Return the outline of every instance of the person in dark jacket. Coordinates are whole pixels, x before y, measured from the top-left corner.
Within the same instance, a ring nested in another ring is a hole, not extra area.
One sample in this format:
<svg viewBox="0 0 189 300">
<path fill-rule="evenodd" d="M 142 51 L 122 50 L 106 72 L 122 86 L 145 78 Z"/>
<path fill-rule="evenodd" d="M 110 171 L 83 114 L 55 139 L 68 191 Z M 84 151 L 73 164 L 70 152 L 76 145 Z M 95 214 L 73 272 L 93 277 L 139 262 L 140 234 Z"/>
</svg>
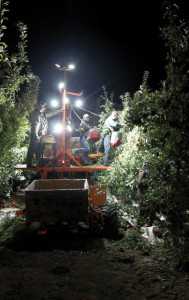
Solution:
<svg viewBox="0 0 189 300">
<path fill-rule="evenodd" d="M 36 104 L 35 110 L 31 113 L 30 120 L 31 125 L 30 138 L 29 146 L 28 150 L 26 162 L 27 162 L 27 167 L 32 167 L 33 165 L 34 159 L 38 165 L 39 164 L 42 154 L 43 148 L 42 150 L 42 145 L 40 141 L 42 136 L 46 135 L 47 133 L 48 127 L 48 123 L 46 113 L 46 104 Z"/>
</svg>

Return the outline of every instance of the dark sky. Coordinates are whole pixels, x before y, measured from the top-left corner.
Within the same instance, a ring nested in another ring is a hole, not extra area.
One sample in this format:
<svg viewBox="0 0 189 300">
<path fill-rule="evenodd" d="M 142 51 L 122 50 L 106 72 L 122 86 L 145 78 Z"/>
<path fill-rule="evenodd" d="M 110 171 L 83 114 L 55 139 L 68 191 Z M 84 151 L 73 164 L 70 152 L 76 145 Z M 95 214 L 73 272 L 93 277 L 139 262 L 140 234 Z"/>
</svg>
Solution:
<svg viewBox="0 0 189 300">
<path fill-rule="evenodd" d="M 163 69 L 164 53 L 159 30 L 162 15 L 161 10 L 162 0 L 119 0 L 115 1 L 71 0 L 55 0 L 51 1 L 39 0 L 11 0 L 11 26 L 15 25 L 16 20 L 20 20 L 24 22 L 28 25 L 29 35 L 29 55 L 33 71 L 41 78 L 41 86 L 40 97 L 46 100 L 56 92 L 56 86 L 62 74 L 53 68 L 54 63 L 64 63 L 73 62 L 77 64 L 77 69 L 73 73 L 69 75 L 69 87 L 74 90 L 83 90 L 85 96 L 89 96 L 88 101 L 95 102 L 95 97 L 100 91 L 101 85 L 106 85 L 109 90 L 113 90 L 118 95 L 126 91 L 133 91 L 139 86 L 144 70 L 149 70 L 151 74 L 151 82 L 152 86 L 156 86 L 163 74 Z"/>
</svg>

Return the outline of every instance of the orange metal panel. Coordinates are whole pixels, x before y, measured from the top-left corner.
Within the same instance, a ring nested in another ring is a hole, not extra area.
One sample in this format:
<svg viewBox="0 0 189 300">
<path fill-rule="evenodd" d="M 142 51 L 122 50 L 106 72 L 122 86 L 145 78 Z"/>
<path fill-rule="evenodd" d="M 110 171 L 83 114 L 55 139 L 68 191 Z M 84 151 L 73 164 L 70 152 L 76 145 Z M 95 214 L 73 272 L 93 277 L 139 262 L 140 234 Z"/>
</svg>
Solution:
<svg viewBox="0 0 189 300">
<path fill-rule="evenodd" d="M 82 92 L 79 93 L 75 92 L 66 91 L 66 94 L 69 95 L 76 96 L 80 97 L 82 94 Z"/>
<path fill-rule="evenodd" d="M 92 205 L 93 207 L 94 205 L 94 207 L 103 205 L 106 201 L 106 188 L 105 186 L 95 185 L 90 185 L 89 190 L 89 200 Z"/>
<path fill-rule="evenodd" d="M 95 166 L 70 166 L 52 167 L 45 166 L 41 167 L 33 167 L 29 168 L 25 167 L 18 167 L 15 169 L 26 170 L 31 171 L 31 170 L 44 173 L 54 172 L 61 173 L 91 173 L 99 171 L 111 170 L 111 167 L 101 165 L 97 165 Z"/>
</svg>

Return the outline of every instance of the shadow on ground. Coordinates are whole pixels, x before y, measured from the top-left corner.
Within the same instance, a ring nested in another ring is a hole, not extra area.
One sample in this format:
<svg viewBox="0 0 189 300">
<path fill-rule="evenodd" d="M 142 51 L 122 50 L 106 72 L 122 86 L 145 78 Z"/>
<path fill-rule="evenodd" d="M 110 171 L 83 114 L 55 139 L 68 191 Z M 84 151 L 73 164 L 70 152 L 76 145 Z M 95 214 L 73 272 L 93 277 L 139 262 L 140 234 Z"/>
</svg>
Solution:
<svg viewBox="0 0 189 300">
<path fill-rule="evenodd" d="M 14 234 L 13 238 L 6 242 L 6 247 L 12 250 L 17 251 L 27 251 L 31 252 L 40 251 L 52 251 L 56 249 L 67 251 L 99 251 L 104 249 L 104 243 L 102 238 L 96 237 L 92 235 L 88 232 L 80 232 L 76 231 L 64 230 L 61 228 L 49 228 L 44 230 L 38 231 L 30 231 L 26 229 L 19 231 Z"/>
</svg>

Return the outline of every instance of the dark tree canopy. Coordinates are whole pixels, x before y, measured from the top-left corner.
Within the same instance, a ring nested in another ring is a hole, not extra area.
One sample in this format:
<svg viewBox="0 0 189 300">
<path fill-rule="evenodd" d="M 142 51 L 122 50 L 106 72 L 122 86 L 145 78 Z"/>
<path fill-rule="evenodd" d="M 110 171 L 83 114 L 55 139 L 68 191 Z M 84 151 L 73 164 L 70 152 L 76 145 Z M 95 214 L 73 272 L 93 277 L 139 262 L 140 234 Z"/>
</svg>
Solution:
<svg viewBox="0 0 189 300">
<path fill-rule="evenodd" d="M 112 164 L 112 170 L 101 179 L 108 185 L 112 193 L 120 199 L 125 199 L 126 209 L 132 216 L 138 220 L 138 225 L 149 224 L 147 225 L 157 224 L 165 229 L 166 237 L 169 237 L 172 244 L 177 246 L 185 245 L 185 236 L 184 225 L 187 221 L 187 211 L 189 208 L 188 200 L 189 190 L 189 117 L 189 41 L 189 27 L 180 15 L 180 11 L 178 6 L 166 1 L 163 10 L 164 15 L 161 33 L 165 44 L 166 54 L 166 78 L 162 83 L 160 88 L 156 90 L 150 90 L 148 83 L 148 72 L 145 72 L 143 81 L 138 91 L 132 97 L 127 93 L 122 97 L 123 105 L 122 117 L 124 125 L 123 142 Z M 186 251 L 185 247 L 180 247 L 182 253 Z"/>
<path fill-rule="evenodd" d="M 8 183 L 17 161 L 23 157 L 24 153 L 24 142 L 28 129 L 28 117 L 37 99 L 37 95 L 39 82 L 38 78 L 31 72 L 28 61 L 27 50 L 27 26 L 19 22 L 17 26 L 19 38 L 17 43 L 16 52 L 10 54 L 6 40 L 6 34 L 7 26 L 6 26 L 8 15 L 8 7 L 9 3 L 6 1 L 0 1 L 0 141 L 1 139 L 0 148 L 0 194 L 6 194 L 9 190 L 9 185 Z"/>
</svg>

